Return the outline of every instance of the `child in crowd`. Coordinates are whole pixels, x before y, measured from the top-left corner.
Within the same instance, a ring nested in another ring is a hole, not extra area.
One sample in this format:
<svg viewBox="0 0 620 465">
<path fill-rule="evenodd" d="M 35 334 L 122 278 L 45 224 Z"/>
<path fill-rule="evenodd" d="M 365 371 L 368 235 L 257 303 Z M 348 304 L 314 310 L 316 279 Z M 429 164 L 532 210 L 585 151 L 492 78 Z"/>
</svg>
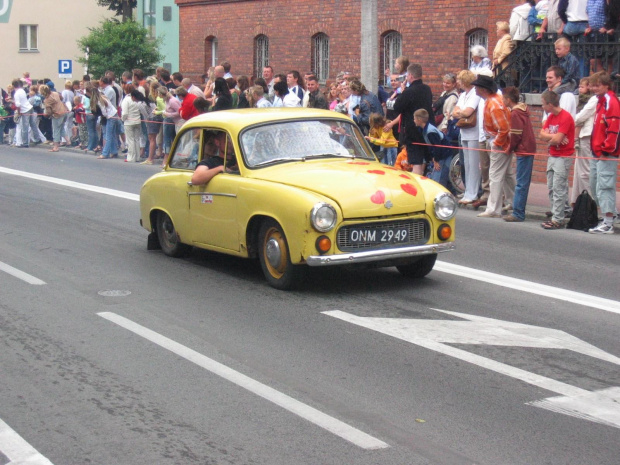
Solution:
<svg viewBox="0 0 620 465">
<path fill-rule="evenodd" d="M 374 113 L 369 116 L 370 129 L 369 136 L 365 136 L 366 139 L 373 144 L 386 148 L 386 152 L 382 162 L 393 167 L 396 159 L 398 143 L 391 129 L 387 131 L 384 130 L 384 126 L 389 122 L 382 114 Z"/>
<path fill-rule="evenodd" d="M 562 81 L 562 85 L 569 84 L 571 93 L 576 88 L 580 78 L 579 71 L 579 61 L 570 51 L 571 43 L 567 38 L 562 37 L 554 42 L 556 55 L 559 59 L 557 65 L 564 69 L 565 75 Z"/>
<path fill-rule="evenodd" d="M 429 122 L 429 113 L 424 109 L 420 109 L 414 112 L 414 124 L 422 130 L 425 141 L 429 146 L 430 160 L 427 162 L 432 163 L 432 170 L 430 170 L 428 177 L 448 188 L 450 163 L 453 155 L 453 149 L 448 147 L 450 144 L 442 132 Z"/>
<path fill-rule="evenodd" d="M 30 77 L 30 73 L 28 71 L 23 73 L 23 78 L 22 80 L 26 83 L 26 87 L 30 87 L 32 85 L 32 81 Z"/>
<path fill-rule="evenodd" d="M 82 101 L 82 97 L 76 95 L 73 100 L 73 110 L 77 127 L 77 131 L 79 138 L 79 149 L 86 150 L 88 143 L 88 132 L 86 124 L 86 112 Z"/>
<path fill-rule="evenodd" d="M 406 147 L 404 147 L 398 155 L 395 162 L 394 167 L 400 170 L 407 171 L 411 172 L 413 167 L 408 163 L 408 159 Z"/>
</svg>

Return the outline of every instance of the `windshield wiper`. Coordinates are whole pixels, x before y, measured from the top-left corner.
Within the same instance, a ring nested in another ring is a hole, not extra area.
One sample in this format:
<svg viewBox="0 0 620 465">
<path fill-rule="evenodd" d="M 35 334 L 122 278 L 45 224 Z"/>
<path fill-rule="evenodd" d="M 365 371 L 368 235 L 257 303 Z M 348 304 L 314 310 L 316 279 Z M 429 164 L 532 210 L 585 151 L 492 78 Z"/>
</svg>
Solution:
<svg viewBox="0 0 620 465">
<path fill-rule="evenodd" d="M 254 165 L 253 166 L 257 167 L 269 164 L 285 161 L 305 161 L 305 158 L 301 157 L 294 158 L 284 157 L 279 157 L 281 158 L 276 158 L 264 161 L 260 163 L 258 163 Z"/>
<path fill-rule="evenodd" d="M 355 155 L 348 154 L 328 153 L 325 153 L 321 154 L 316 154 L 310 155 L 303 157 L 303 160 L 317 158 L 330 158 L 334 157 L 339 158 L 345 158 L 356 159 Z"/>
</svg>

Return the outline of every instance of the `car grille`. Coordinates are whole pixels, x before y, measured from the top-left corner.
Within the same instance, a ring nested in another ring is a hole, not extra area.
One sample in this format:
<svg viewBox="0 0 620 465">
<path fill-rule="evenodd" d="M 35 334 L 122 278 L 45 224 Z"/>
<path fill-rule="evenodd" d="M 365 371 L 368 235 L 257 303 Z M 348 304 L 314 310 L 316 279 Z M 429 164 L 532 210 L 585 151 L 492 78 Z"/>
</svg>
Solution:
<svg viewBox="0 0 620 465">
<path fill-rule="evenodd" d="M 428 221 L 424 219 L 411 219 L 386 222 L 356 224 L 343 226 L 338 230 L 337 237 L 337 246 L 342 251 L 354 251 L 376 249 L 424 244 L 427 242 L 430 236 L 430 227 Z M 404 241 L 393 240 L 389 242 L 379 242 L 375 234 L 375 240 L 359 241 L 351 241 L 351 231 L 367 232 L 371 234 L 374 230 L 376 232 L 391 231 L 406 231 L 407 235 Z"/>
</svg>

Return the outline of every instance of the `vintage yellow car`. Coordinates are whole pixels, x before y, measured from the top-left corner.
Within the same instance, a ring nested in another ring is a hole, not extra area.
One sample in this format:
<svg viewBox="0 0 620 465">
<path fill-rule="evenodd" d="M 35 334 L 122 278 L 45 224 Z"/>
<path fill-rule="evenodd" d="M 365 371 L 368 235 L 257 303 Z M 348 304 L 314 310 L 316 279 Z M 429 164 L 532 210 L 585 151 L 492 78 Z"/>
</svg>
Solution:
<svg viewBox="0 0 620 465">
<path fill-rule="evenodd" d="M 359 129 L 351 119 L 335 112 L 300 108 L 275 108 L 219 111 L 192 118 L 180 130 L 173 144 L 168 162 L 163 170 L 146 181 L 140 193 L 141 225 L 150 232 L 147 246 L 151 250 L 160 248 L 169 256 L 182 256 L 193 246 L 242 257 L 258 258 L 268 283 L 277 289 L 289 289 L 302 284 L 307 266 L 396 266 L 403 275 L 416 278 L 425 276 L 433 269 L 438 253 L 453 250 L 455 237 L 454 219 L 457 209 L 457 201 L 445 188 L 429 179 L 382 164 L 377 159 Z M 191 183 L 194 171 L 199 163 L 206 166 L 203 171 L 220 166 L 219 173 L 205 184 Z"/>
</svg>

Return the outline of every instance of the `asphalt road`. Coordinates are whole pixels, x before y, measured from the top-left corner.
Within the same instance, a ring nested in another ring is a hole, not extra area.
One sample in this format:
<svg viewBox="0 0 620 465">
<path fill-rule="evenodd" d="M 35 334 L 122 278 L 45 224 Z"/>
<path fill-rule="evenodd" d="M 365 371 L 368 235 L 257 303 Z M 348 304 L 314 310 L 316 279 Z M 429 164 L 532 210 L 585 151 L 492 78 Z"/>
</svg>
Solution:
<svg viewBox="0 0 620 465">
<path fill-rule="evenodd" d="M 159 168 L 64 152 L 52 154 L 41 148 L 21 150 L 0 147 L 0 465 L 28 456 L 23 463 L 84 464 L 519 464 L 619 464 L 620 451 L 620 365 L 620 235 L 596 236 L 570 230 L 544 231 L 535 221 L 512 225 L 499 220 L 476 218 L 474 211 L 460 211 L 457 221 L 457 251 L 442 255 L 435 271 L 422 281 L 403 279 L 395 269 L 360 271 L 337 269 L 311 270 L 309 282 L 298 292 L 280 292 L 266 285 L 258 263 L 196 250 L 187 258 L 173 259 L 146 249 L 147 232 L 140 227 L 137 195 L 142 183 Z M 30 173 L 120 191 L 116 196 L 31 178 Z"/>
</svg>

